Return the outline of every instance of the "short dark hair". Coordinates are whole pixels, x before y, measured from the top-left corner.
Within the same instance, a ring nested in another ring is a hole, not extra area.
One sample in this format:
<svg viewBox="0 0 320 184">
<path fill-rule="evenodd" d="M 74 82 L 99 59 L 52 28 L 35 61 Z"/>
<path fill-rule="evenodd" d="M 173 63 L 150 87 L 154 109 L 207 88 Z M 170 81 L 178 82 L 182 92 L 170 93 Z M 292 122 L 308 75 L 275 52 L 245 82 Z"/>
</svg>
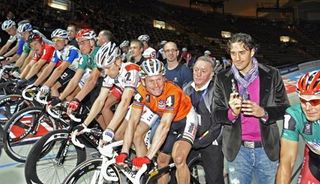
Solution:
<svg viewBox="0 0 320 184">
<path fill-rule="evenodd" d="M 111 31 L 107 30 L 102 30 L 101 32 L 109 41 L 113 41 L 113 35 Z"/>
<path fill-rule="evenodd" d="M 139 48 L 143 48 L 143 44 L 140 40 L 136 39 L 134 39 L 130 41 L 130 45 L 132 43 L 139 43 L 137 44 L 141 47 Z"/>
<path fill-rule="evenodd" d="M 244 48 L 247 50 L 249 50 L 253 49 L 257 50 L 258 45 L 256 44 L 254 39 L 248 34 L 244 33 L 237 33 L 233 35 L 232 36 L 228 42 L 227 45 L 227 52 L 229 53 L 231 48 L 231 44 L 239 42 L 244 44 Z"/>
</svg>

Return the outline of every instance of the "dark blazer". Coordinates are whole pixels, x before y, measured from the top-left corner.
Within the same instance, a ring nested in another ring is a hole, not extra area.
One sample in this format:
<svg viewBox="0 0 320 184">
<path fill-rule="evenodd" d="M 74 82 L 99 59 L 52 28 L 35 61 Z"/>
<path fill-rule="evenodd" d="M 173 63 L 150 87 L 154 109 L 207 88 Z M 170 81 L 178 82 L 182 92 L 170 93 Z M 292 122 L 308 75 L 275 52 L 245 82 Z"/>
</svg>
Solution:
<svg viewBox="0 0 320 184">
<path fill-rule="evenodd" d="M 266 122 L 260 121 L 260 127 L 262 139 L 262 143 L 265 151 L 270 160 L 274 161 L 279 159 L 280 145 L 279 129 L 275 121 L 283 118 L 286 108 L 289 107 L 289 103 L 284 84 L 278 70 L 270 66 L 259 63 L 260 91 L 260 106 L 266 110 L 270 118 Z M 232 91 L 231 87 L 232 87 L 231 79 L 235 79 L 231 70 L 224 70 L 215 76 L 214 99 L 214 115 L 218 122 L 225 124 L 223 131 L 223 143 L 222 143 L 224 155 L 228 161 L 233 161 L 238 153 L 241 145 L 241 119 L 240 115 L 233 123 L 229 121 L 227 115 L 229 98 Z"/>
</svg>

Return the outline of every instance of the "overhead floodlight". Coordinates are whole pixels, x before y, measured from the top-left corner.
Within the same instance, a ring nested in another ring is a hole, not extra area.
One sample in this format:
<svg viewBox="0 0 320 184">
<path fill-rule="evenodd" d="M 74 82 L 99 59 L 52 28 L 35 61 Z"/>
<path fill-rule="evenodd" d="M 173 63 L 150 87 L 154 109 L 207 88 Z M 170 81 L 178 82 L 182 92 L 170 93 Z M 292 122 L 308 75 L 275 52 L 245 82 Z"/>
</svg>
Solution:
<svg viewBox="0 0 320 184">
<path fill-rule="evenodd" d="M 49 0 L 48 2 L 48 6 L 50 6 L 50 7 L 62 10 L 69 10 L 69 4 L 70 4 L 69 0 Z"/>
<path fill-rule="evenodd" d="M 280 36 L 280 42 L 285 43 L 291 42 L 290 41 L 290 37 L 288 36 Z"/>
<path fill-rule="evenodd" d="M 231 38 L 232 33 L 228 31 L 221 31 L 221 37 L 224 38 L 228 39 Z"/>
</svg>

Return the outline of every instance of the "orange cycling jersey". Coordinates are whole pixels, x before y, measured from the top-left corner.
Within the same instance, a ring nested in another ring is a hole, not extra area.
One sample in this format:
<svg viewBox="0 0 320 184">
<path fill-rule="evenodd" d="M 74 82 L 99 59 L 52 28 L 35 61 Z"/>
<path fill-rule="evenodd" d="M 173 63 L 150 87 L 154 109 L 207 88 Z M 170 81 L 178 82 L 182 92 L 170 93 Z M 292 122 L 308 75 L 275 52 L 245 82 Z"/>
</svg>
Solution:
<svg viewBox="0 0 320 184">
<path fill-rule="evenodd" d="M 34 53 L 32 60 L 37 61 L 41 59 L 46 61 L 46 63 L 49 63 L 51 60 L 53 56 L 55 49 L 54 47 L 45 43 L 43 44 L 45 45 L 43 45 L 41 54 Z"/>
<path fill-rule="evenodd" d="M 169 81 L 165 81 L 163 91 L 161 95 L 157 97 L 152 95 L 148 93 L 145 87 L 141 84 L 139 85 L 137 89 L 137 93 L 134 98 L 133 107 L 142 109 L 144 105 L 145 105 L 155 113 L 162 117 L 163 113 L 169 112 L 175 114 L 175 116 L 172 122 L 176 122 L 181 120 L 185 118 L 189 112 L 192 106 L 191 100 L 189 96 L 188 96 L 183 92 L 181 88 Z"/>
</svg>

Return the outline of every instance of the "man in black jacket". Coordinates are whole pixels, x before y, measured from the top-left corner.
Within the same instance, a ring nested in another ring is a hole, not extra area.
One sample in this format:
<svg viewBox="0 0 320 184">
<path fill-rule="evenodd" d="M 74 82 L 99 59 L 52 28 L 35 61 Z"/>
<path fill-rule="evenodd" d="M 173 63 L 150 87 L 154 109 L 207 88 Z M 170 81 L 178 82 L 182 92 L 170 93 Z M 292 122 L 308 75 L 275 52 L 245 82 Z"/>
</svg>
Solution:
<svg viewBox="0 0 320 184">
<path fill-rule="evenodd" d="M 193 80 L 186 85 L 184 89 L 185 93 L 191 98 L 192 104 L 194 108 L 199 115 L 201 120 L 198 126 L 197 136 L 193 146 L 193 150 L 188 157 L 192 158 L 193 155 L 201 153 L 201 160 L 204 167 L 206 183 L 223 184 L 223 155 L 221 145 L 221 139 L 219 140 L 220 135 L 221 131 L 221 125 L 216 123 L 213 118 L 212 114 L 213 96 L 213 77 L 214 73 L 213 70 L 215 65 L 212 59 L 205 56 L 203 56 L 198 58 L 193 68 Z"/>
<path fill-rule="evenodd" d="M 217 74 L 215 78 L 214 93 L 214 116 L 221 122 L 226 124 L 223 130 L 223 152 L 228 162 L 229 181 L 233 183 L 250 184 L 254 174 L 258 184 L 264 183 L 269 184 L 275 182 L 275 176 L 279 158 L 279 149 L 280 143 L 279 132 L 276 120 L 282 119 L 286 109 L 289 105 L 288 99 L 282 79 L 278 70 L 272 67 L 259 63 L 254 56 L 256 49 L 256 45 L 250 35 L 242 33 L 237 33 L 232 36 L 228 43 L 228 48 L 232 61 L 231 69 L 223 71 Z"/>
</svg>

